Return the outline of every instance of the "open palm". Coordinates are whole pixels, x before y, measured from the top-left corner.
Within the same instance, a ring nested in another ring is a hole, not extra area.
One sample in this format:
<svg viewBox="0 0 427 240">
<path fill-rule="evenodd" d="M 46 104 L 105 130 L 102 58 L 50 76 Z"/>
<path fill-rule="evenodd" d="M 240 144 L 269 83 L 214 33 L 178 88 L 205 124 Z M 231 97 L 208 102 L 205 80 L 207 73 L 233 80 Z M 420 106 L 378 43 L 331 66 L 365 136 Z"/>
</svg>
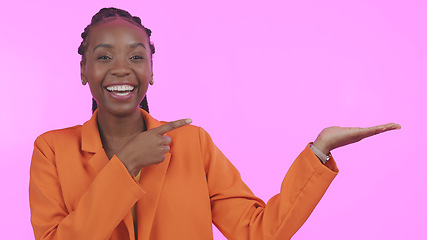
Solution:
<svg viewBox="0 0 427 240">
<path fill-rule="evenodd" d="M 391 130 L 399 129 L 402 127 L 398 124 L 392 123 L 370 127 L 366 128 L 352 127 L 339 127 L 335 126 L 326 128 L 320 133 L 314 142 L 313 145 L 327 155 L 333 149 L 353 143 L 357 142 L 367 137 L 368 137 Z"/>
</svg>

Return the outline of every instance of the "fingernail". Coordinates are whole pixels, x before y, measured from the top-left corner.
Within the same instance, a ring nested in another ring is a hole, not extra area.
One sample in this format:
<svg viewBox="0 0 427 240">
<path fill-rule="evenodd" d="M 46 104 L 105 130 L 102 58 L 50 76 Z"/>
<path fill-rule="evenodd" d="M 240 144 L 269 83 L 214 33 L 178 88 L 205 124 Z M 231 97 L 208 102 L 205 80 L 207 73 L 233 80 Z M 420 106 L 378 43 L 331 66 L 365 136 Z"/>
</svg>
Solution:
<svg viewBox="0 0 427 240">
<path fill-rule="evenodd" d="M 192 119 L 187 119 L 184 121 L 188 124 L 192 122 Z"/>
</svg>

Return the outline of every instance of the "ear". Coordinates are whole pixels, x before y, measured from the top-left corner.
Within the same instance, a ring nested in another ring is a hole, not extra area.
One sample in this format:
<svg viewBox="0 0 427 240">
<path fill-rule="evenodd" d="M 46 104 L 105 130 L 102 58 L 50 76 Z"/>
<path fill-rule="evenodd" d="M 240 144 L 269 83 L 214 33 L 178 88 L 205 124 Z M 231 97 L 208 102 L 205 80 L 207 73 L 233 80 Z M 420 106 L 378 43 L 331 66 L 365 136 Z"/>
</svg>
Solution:
<svg viewBox="0 0 427 240">
<path fill-rule="evenodd" d="M 80 62 L 81 78 L 82 84 L 85 85 L 87 84 L 87 82 L 85 74 L 85 66 L 83 60 Z"/>
</svg>

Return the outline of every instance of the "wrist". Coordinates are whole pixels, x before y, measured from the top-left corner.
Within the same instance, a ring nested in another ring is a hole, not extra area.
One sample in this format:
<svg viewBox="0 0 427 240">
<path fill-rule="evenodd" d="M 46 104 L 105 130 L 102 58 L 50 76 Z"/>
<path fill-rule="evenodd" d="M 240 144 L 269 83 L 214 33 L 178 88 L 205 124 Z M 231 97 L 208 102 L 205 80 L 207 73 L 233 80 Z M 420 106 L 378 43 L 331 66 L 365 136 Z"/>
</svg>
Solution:
<svg viewBox="0 0 427 240">
<path fill-rule="evenodd" d="M 134 175 L 136 176 L 137 172 L 137 168 L 134 165 L 132 161 L 129 161 L 130 157 L 126 156 L 122 156 L 126 154 L 117 153 L 119 154 L 116 154 L 117 158 L 119 158 L 119 159 L 128 171 L 131 176 Z"/>
<path fill-rule="evenodd" d="M 313 142 L 313 146 L 315 147 L 323 153 L 323 154 L 328 155 L 330 154 L 331 149 L 327 147 L 327 145 L 317 139 Z"/>
<path fill-rule="evenodd" d="M 326 155 L 327 154 L 325 154 L 320 150 L 315 147 L 314 144 L 309 144 L 310 148 L 317 157 L 322 163 L 323 164 L 325 164 L 331 157 L 330 153 Z"/>
</svg>

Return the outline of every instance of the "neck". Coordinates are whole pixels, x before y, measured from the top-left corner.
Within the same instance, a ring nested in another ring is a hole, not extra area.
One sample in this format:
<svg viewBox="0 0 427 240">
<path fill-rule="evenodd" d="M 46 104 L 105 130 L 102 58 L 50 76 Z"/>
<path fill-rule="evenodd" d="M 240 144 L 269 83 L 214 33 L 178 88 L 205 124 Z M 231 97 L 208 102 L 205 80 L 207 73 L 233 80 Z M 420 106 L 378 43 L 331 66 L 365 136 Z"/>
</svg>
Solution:
<svg viewBox="0 0 427 240">
<path fill-rule="evenodd" d="M 98 109 L 97 116 L 97 120 L 99 131 L 103 146 L 107 153 L 107 155 L 115 154 L 128 142 L 135 136 L 140 133 L 146 130 L 146 125 L 140 112 L 139 108 L 135 112 L 129 115 L 123 116 L 115 116 L 101 109 Z"/>
</svg>

